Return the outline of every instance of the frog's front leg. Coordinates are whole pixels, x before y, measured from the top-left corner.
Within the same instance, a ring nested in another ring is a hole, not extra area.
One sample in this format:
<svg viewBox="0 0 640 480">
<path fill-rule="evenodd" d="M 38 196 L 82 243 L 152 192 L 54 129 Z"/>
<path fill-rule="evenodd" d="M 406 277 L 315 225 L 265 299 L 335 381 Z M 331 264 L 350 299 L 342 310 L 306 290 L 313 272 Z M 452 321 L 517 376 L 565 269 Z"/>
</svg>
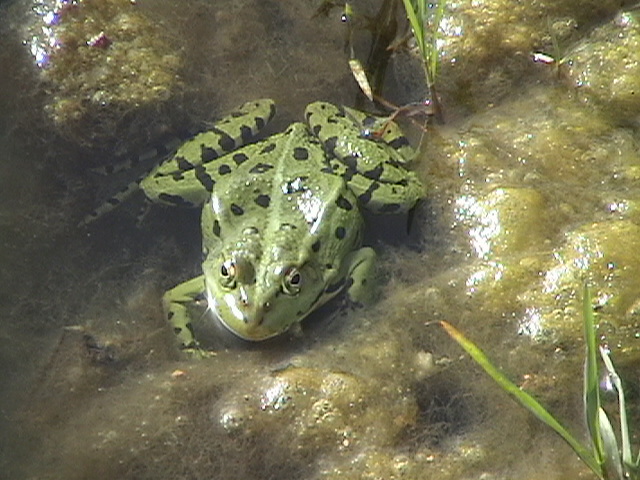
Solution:
<svg viewBox="0 0 640 480">
<path fill-rule="evenodd" d="M 346 259 L 349 264 L 349 268 L 347 293 L 350 300 L 356 304 L 369 305 L 375 300 L 377 283 L 375 277 L 375 273 L 376 253 L 371 247 L 364 247 L 352 252 Z"/>
<path fill-rule="evenodd" d="M 201 275 L 176 286 L 166 292 L 163 297 L 163 302 L 166 314 L 169 321 L 173 327 L 174 332 L 178 338 L 182 349 L 193 350 L 198 349 L 198 344 L 195 339 L 189 313 L 189 305 L 195 303 L 205 290 L 204 276 Z"/>
</svg>

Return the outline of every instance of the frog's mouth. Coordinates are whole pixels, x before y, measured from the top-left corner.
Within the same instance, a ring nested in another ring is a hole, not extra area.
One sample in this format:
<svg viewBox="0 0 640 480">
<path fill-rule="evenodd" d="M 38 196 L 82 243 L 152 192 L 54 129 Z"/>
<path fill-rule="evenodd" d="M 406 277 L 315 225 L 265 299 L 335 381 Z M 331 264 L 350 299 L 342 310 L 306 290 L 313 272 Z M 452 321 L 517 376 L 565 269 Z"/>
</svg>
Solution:
<svg viewBox="0 0 640 480">
<path fill-rule="evenodd" d="M 225 294 L 222 299 L 216 298 L 207 291 L 208 301 L 208 306 L 220 323 L 228 330 L 235 335 L 247 341 L 261 341 L 278 335 L 281 331 L 274 331 L 268 328 L 264 322 L 267 309 L 263 306 L 258 306 L 252 305 L 248 302 L 244 305 L 240 306 L 236 297 L 230 293 Z"/>
</svg>

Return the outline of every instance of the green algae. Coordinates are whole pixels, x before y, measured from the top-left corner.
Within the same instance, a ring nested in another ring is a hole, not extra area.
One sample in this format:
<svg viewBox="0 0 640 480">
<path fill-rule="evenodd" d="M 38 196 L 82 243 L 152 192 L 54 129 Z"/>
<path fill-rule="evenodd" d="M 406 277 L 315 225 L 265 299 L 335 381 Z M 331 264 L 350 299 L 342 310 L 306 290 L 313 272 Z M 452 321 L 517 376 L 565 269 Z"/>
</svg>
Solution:
<svg viewBox="0 0 640 480">
<path fill-rule="evenodd" d="M 636 124 L 640 103 L 638 92 L 640 92 L 640 79 L 638 72 L 640 57 L 640 29 L 638 11 L 621 12 L 613 19 L 594 29 L 590 34 L 575 45 L 564 55 L 562 68 L 585 103 L 593 103 L 615 123 L 626 125 Z"/>
<path fill-rule="evenodd" d="M 161 28 L 141 14 L 135 4 L 127 0 L 112 0 L 102 1 L 85 0 L 59 9 L 57 22 L 49 30 L 52 42 L 56 44 L 41 74 L 49 89 L 46 111 L 57 129 L 67 135 L 75 134 L 80 141 L 89 146 L 96 146 L 123 126 L 119 124 L 124 120 L 132 122 L 131 114 L 148 118 L 158 111 L 159 105 L 178 93 L 181 87 L 179 72 L 182 61 L 178 51 L 163 37 Z M 90 133 L 82 127 L 88 124 L 95 125 Z"/>
</svg>

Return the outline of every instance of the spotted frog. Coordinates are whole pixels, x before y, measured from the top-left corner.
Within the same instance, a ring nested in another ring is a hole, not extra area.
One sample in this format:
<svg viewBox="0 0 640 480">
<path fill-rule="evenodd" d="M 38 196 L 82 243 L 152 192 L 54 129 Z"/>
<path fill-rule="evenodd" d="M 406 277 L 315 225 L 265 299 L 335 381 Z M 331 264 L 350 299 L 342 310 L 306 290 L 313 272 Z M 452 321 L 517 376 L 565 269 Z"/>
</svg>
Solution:
<svg viewBox="0 0 640 480">
<path fill-rule="evenodd" d="M 190 304 L 205 299 L 209 308 L 224 326 L 241 338 L 252 341 L 264 340 L 284 332 L 344 289 L 354 302 L 366 302 L 370 289 L 366 284 L 372 275 L 375 258 L 373 249 L 361 246 L 363 223 L 360 207 L 380 213 L 407 212 L 423 195 L 423 186 L 415 175 L 406 169 L 406 164 L 415 154 L 395 123 L 359 111 L 322 102 L 311 103 L 305 110 L 306 123 L 293 123 L 284 131 L 258 142 L 235 148 L 244 138 L 248 138 L 274 115 L 274 104 L 270 99 L 247 103 L 235 113 L 223 119 L 212 130 L 200 134 L 184 144 L 173 157 L 142 180 L 140 186 L 151 200 L 172 205 L 202 206 L 201 226 L 202 230 L 203 274 L 176 286 L 164 294 L 166 311 L 183 348 L 198 348 L 189 316 Z"/>
</svg>

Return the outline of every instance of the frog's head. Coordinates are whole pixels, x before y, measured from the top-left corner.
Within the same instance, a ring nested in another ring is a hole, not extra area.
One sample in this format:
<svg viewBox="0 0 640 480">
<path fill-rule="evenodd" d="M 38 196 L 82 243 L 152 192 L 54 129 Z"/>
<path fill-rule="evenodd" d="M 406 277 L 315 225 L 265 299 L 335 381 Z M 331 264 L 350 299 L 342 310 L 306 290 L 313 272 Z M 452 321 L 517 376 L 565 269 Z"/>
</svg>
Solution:
<svg viewBox="0 0 640 480">
<path fill-rule="evenodd" d="M 293 324 L 300 321 L 316 307 L 323 292 L 322 271 L 318 266 L 306 261 L 301 263 L 288 260 L 276 250 L 268 251 L 269 258 L 260 258 L 246 251 L 229 252 L 206 259 L 203 265 L 208 305 L 224 326 L 236 335 L 246 340 L 259 341 L 275 336 L 285 331 Z"/>
</svg>

